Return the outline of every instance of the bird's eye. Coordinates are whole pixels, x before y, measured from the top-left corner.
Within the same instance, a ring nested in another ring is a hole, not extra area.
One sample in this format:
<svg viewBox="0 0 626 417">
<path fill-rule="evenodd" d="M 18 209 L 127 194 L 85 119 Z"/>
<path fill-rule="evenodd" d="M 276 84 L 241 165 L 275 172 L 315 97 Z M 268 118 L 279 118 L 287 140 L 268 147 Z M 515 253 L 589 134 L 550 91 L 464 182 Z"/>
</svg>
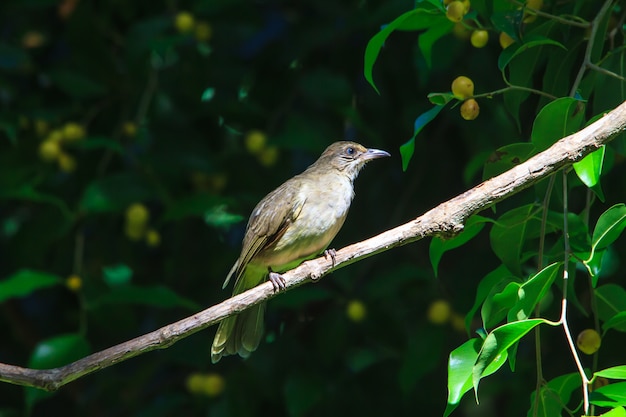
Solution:
<svg viewBox="0 0 626 417">
<path fill-rule="evenodd" d="M 349 147 L 346 149 L 346 153 L 349 155 L 353 155 L 355 153 L 355 149 L 353 147 Z"/>
</svg>

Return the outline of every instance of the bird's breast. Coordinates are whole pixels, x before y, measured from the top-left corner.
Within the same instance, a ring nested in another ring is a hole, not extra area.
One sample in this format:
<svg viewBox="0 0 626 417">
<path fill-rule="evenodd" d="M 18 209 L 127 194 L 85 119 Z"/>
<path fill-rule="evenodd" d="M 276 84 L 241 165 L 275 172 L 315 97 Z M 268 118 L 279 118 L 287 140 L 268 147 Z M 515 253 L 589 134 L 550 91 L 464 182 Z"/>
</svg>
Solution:
<svg viewBox="0 0 626 417">
<path fill-rule="evenodd" d="M 299 199 L 304 202 L 302 209 L 281 237 L 275 243 L 270 250 L 264 251 L 263 262 L 270 265 L 274 271 L 280 272 L 293 268 L 303 261 L 314 257 L 325 250 L 341 228 L 347 215 L 353 196 L 352 182 L 347 178 L 333 178 L 322 178 L 315 182 L 304 182 L 299 191 Z"/>
</svg>

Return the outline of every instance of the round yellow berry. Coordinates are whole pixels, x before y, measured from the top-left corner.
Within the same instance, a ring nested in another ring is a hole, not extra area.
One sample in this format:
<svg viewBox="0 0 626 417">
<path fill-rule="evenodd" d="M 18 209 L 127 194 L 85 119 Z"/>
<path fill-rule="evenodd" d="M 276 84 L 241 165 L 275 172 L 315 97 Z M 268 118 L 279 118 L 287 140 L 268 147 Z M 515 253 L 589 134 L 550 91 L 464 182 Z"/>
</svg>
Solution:
<svg viewBox="0 0 626 417">
<path fill-rule="evenodd" d="M 127 238 L 132 241 L 137 242 L 143 240 L 146 234 L 146 229 L 145 225 L 141 224 L 132 223 L 126 222 L 124 229 L 124 233 Z"/>
<path fill-rule="evenodd" d="M 460 112 L 463 119 L 468 120 L 475 120 L 478 116 L 480 111 L 480 107 L 475 99 L 468 99 L 461 105 Z"/>
<path fill-rule="evenodd" d="M 204 381 L 204 376 L 199 373 L 193 373 L 187 377 L 186 381 L 186 385 L 187 389 L 190 393 L 197 394 L 201 393 L 203 389 Z"/>
<path fill-rule="evenodd" d="M 267 140 L 265 133 L 259 130 L 252 130 L 247 133 L 245 140 L 245 145 L 248 152 L 252 154 L 258 154 L 265 148 Z"/>
<path fill-rule="evenodd" d="M 225 382 L 223 377 L 219 374 L 215 373 L 210 373 L 205 375 L 204 379 L 203 392 L 209 397 L 216 397 L 220 395 L 224 390 L 225 386 Z"/>
<path fill-rule="evenodd" d="M 577 340 L 577 346 L 580 351 L 588 355 L 591 355 L 598 351 L 601 345 L 601 338 L 599 334 L 596 330 L 592 329 L 585 329 L 578 335 Z"/>
<path fill-rule="evenodd" d="M 499 36 L 499 42 L 503 50 L 504 49 L 505 49 L 514 43 L 515 43 L 515 40 L 505 32 L 501 32 Z"/>
<path fill-rule="evenodd" d="M 274 146 L 270 146 L 262 150 L 260 154 L 258 154 L 258 160 L 263 166 L 270 167 L 274 165 L 278 159 L 279 153 L 278 148 Z"/>
<path fill-rule="evenodd" d="M 483 48 L 487 44 L 489 36 L 487 31 L 485 30 L 476 30 L 472 32 L 472 33 L 470 41 L 472 45 L 476 48 Z"/>
<path fill-rule="evenodd" d="M 75 171 L 77 164 L 75 159 L 70 155 L 66 153 L 61 152 L 58 157 L 57 162 L 60 170 L 67 173 L 70 173 Z"/>
<path fill-rule="evenodd" d="M 186 33 L 191 32 L 194 28 L 194 16 L 190 13 L 185 11 L 181 11 L 176 15 L 174 24 L 177 30 L 181 33 Z"/>
<path fill-rule="evenodd" d="M 148 210 L 144 204 L 138 203 L 134 203 L 127 208 L 126 213 L 126 219 L 128 223 L 132 224 L 141 225 L 145 225 L 149 221 L 150 215 Z"/>
<path fill-rule="evenodd" d="M 431 323 L 439 325 L 447 323 L 450 318 L 452 311 L 450 306 L 448 302 L 444 300 L 437 300 L 432 302 L 428 309 L 427 314 L 427 318 Z"/>
<path fill-rule="evenodd" d="M 145 235 L 145 240 L 147 245 L 151 247 L 155 247 L 159 246 L 161 241 L 161 237 L 158 231 L 154 229 L 148 229 Z"/>
<path fill-rule="evenodd" d="M 125 136 L 129 137 L 133 137 L 136 135 L 137 131 L 137 127 L 135 123 L 130 121 L 126 121 L 122 126 L 122 131 Z"/>
<path fill-rule="evenodd" d="M 524 12 L 523 23 L 530 23 L 534 22 L 537 18 L 536 10 L 540 10 L 543 6 L 543 0 L 528 0 L 526 3 L 526 9 L 525 7 Z"/>
<path fill-rule="evenodd" d="M 464 14 L 467 14 L 469 11 L 471 7 L 471 3 L 470 0 L 461 0 L 464 6 Z"/>
<path fill-rule="evenodd" d="M 459 76 L 452 82 L 451 89 L 454 96 L 458 99 L 462 100 L 472 96 L 474 93 L 474 85 L 473 81 L 469 78 L 465 76 Z"/>
<path fill-rule="evenodd" d="M 467 28 L 466 26 L 461 23 L 456 23 L 454 26 L 452 31 L 454 36 L 458 39 L 463 40 L 465 40 L 470 37 L 471 32 Z"/>
<path fill-rule="evenodd" d="M 49 125 L 47 121 L 45 120 L 40 119 L 36 119 L 34 124 L 35 126 L 35 131 L 39 136 L 43 136 L 47 133 L 49 129 Z"/>
<path fill-rule="evenodd" d="M 39 146 L 39 155 L 42 160 L 47 162 L 51 162 L 57 160 L 62 151 L 59 142 L 50 140 L 46 140 L 41 142 Z"/>
<path fill-rule="evenodd" d="M 61 142 L 64 138 L 63 130 L 59 129 L 54 129 L 56 130 L 53 130 L 47 135 L 46 140 L 57 142 Z"/>
<path fill-rule="evenodd" d="M 346 313 L 349 319 L 354 322 L 360 322 L 364 320 L 367 314 L 367 310 L 365 305 L 362 301 L 358 300 L 353 300 L 348 303 L 346 309 Z"/>
<path fill-rule="evenodd" d="M 211 39 L 212 35 L 212 28 L 210 24 L 206 22 L 198 22 L 195 27 L 194 34 L 197 41 L 202 42 L 207 42 Z"/>
<path fill-rule="evenodd" d="M 456 23 L 461 21 L 466 13 L 465 10 L 465 6 L 462 1 L 455 0 L 450 3 L 446 8 L 446 17 L 451 21 Z"/>
<path fill-rule="evenodd" d="M 65 124 L 62 131 L 63 135 L 63 139 L 69 142 L 79 140 L 85 138 L 85 131 L 84 127 L 77 123 L 71 122 Z"/>
<path fill-rule="evenodd" d="M 453 329 L 463 334 L 466 330 L 465 323 L 465 318 L 459 314 L 455 312 L 452 312 L 450 319 L 450 323 L 451 323 Z"/>
<path fill-rule="evenodd" d="M 22 38 L 22 46 L 28 49 L 33 48 L 37 48 L 45 44 L 46 39 L 42 33 L 37 31 L 27 31 Z"/>
<path fill-rule="evenodd" d="M 67 288 L 74 292 L 78 292 L 82 287 L 82 281 L 81 277 L 75 274 L 73 274 L 66 279 L 66 284 Z"/>
</svg>

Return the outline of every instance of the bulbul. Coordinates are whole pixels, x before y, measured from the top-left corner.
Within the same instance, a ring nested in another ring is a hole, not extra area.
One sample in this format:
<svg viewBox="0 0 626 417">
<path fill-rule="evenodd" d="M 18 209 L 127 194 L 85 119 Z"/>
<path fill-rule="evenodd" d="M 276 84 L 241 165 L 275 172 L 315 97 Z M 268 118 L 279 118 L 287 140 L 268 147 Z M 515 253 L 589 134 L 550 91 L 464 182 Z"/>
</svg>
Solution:
<svg viewBox="0 0 626 417">
<path fill-rule="evenodd" d="M 258 285 L 269 278 L 277 290 L 284 289 L 285 283 L 280 273 L 294 268 L 303 262 L 326 252 L 327 247 L 343 225 L 354 195 L 353 183 L 359 172 L 370 160 L 390 156 L 388 152 L 376 149 L 368 149 L 357 143 L 346 141 L 332 143 L 314 163 L 303 172 L 287 181 L 270 193 L 257 204 L 249 218 L 240 255 L 230 271 L 224 283 L 223 288 L 235 277 L 234 296 Z M 221 322 L 216 333 L 211 351 L 212 363 L 218 362 L 223 355 L 237 354 L 244 358 L 257 348 L 263 335 L 265 303 L 261 303 Z"/>
</svg>

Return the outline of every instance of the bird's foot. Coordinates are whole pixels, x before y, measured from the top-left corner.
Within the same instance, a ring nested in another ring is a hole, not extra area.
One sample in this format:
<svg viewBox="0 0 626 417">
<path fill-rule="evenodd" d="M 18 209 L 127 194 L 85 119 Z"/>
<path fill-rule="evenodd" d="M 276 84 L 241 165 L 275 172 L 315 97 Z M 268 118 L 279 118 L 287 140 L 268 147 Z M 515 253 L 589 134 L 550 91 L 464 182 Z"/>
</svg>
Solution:
<svg viewBox="0 0 626 417">
<path fill-rule="evenodd" d="M 325 259 L 331 258 L 331 262 L 333 268 L 334 267 L 336 263 L 336 250 L 332 248 L 324 251 L 324 255 Z"/>
<path fill-rule="evenodd" d="M 271 282 L 274 288 L 274 291 L 277 292 L 285 289 L 286 287 L 286 282 L 284 278 L 281 274 L 274 272 L 270 270 L 268 275 Z"/>
</svg>

